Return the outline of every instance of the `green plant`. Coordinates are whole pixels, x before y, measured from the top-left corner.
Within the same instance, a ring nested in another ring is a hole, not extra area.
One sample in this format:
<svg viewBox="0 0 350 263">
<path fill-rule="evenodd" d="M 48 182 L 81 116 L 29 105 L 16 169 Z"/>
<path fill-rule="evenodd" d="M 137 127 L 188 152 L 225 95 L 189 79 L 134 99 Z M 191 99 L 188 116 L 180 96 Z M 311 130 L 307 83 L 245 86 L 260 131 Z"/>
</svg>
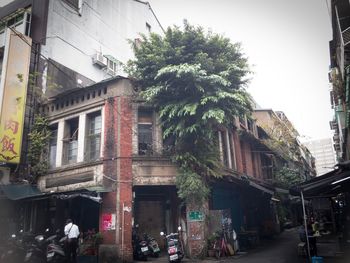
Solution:
<svg viewBox="0 0 350 263">
<path fill-rule="evenodd" d="M 49 167 L 48 160 L 48 153 L 47 149 L 49 141 L 51 135 L 51 131 L 49 129 L 49 125 L 48 121 L 46 117 L 40 115 L 36 115 L 34 121 L 31 132 L 28 135 L 29 141 L 28 154 L 27 158 L 28 158 L 30 176 L 30 180 L 35 183 L 37 176 L 45 175 Z"/>
<path fill-rule="evenodd" d="M 216 233 L 212 233 L 214 234 L 209 235 L 207 239 L 207 241 L 208 249 L 212 249 L 217 238 L 218 238 L 218 234 Z"/>
<path fill-rule="evenodd" d="M 99 232 L 95 232 L 95 230 L 93 228 L 92 230 L 88 230 L 85 234 L 84 232 L 84 237 L 82 245 L 80 247 L 80 254 L 83 255 L 89 255 L 93 256 L 98 255 L 98 252 L 99 246 L 102 242 L 103 241 L 103 237 L 101 233 Z"/>
<path fill-rule="evenodd" d="M 283 167 L 277 171 L 275 175 L 275 178 L 278 184 L 283 187 L 289 188 L 293 186 L 302 182 L 304 180 L 303 179 L 297 170 L 292 169 L 288 167 Z"/>
<path fill-rule="evenodd" d="M 194 202 L 199 204 L 205 201 L 210 193 L 209 182 L 212 177 L 220 177 L 222 168 L 217 142 L 217 131 L 220 125 L 230 129 L 234 127 L 234 116 L 250 115 L 251 107 L 249 96 L 245 89 L 250 71 L 246 59 L 241 51 L 240 44 L 232 44 L 229 39 L 211 32 L 206 32 L 200 27 L 194 27 L 185 21 L 183 31 L 178 27 L 168 28 L 164 37 L 157 34 L 151 34 L 149 38 L 143 35 L 141 45 L 134 45 L 135 60 L 129 61 L 126 71 L 134 78 L 139 89 L 139 95 L 159 112 L 164 139 L 170 139 L 174 144 L 172 160 L 180 167 L 180 172 L 177 178 L 177 185 L 179 196 L 187 202 Z"/>
</svg>

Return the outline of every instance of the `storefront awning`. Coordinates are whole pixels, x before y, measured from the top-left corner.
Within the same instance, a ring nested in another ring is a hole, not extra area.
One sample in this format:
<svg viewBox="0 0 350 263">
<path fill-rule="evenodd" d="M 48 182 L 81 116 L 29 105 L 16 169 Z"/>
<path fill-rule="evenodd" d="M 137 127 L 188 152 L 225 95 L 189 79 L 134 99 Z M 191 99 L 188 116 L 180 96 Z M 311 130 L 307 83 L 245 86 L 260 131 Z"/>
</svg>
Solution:
<svg viewBox="0 0 350 263">
<path fill-rule="evenodd" d="M 10 184 L 6 185 L 0 185 L 0 197 L 6 198 L 14 201 L 18 200 L 27 199 L 47 198 L 52 197 L 60 199 L 69 199 L 79 197 L 87 198 L 100 203 L 102 199 L 98 194 L 111 191 L 101 186 L 89 187 L 84 189 L 80 189 L 75 191 L 65 192 L 41 192 L 35 185 L 25 184 Z"/>
<path fill-rule="evenodd" d="M 2 195 L 11 200 L 19 200 L 29 198 L 42 196 L 46 195 L 46 194 L 40 191 L 36 186 L 28 184 L 9 184 L 7 185 L 0 185 L 1 196 Z"/>
<path fill-rule="evenodd" d="M 275 194 L 274 193 L 274 191 L 269 189 L 265 187 L 260 184 L 254 182 L 250 180 L 249 183 L 249 185 L 255 188 L 271 195 Z"/>
<path fill-rule="evenodd" d="M 350 161 L 345 163 L 341 163 L 337 165 L 337 168 L 321 176 L 316 177 L 308 181 L 298 185 L 292 188 L 290 192 L 293 195 L 300 195 L 300 192 L 303 192 L 305 198 L 318 196 L 319 197 L 326 197 L 335 196 L 340 193 L 350 192 Z"/>
</svg>

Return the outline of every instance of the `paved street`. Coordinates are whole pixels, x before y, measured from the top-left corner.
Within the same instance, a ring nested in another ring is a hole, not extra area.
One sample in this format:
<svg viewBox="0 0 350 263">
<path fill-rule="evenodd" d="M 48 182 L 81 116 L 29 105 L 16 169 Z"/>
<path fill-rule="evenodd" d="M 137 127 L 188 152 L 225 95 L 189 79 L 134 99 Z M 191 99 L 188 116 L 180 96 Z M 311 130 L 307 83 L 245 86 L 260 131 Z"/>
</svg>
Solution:
<svg viewBox="0 0 350 263">
<path fill-rule="evenodd" d="M 261 244 L 258 248 L 250 250 L 244 254 L 218 260 L 211 258 L 207 258 L 204 260 L 193 260 L 185 259 L 184 262 L 202 262 L 211 263 L 218 262 L 249 263 L 306 263 L 308 259 L 297 256 L 297 245 L 299 241 L 298 235 L 296 229 L 289 229 L 291 230 L 286 230 L 280 235 L 270 240 L 262 240 Z M 349 255 L 339 255 L 330 257 L 331 256 L 324 257 L 324 263 L 349 263 L 350 261 Z M 318 244 L 319 250 L 322 255 L 328 255 L 333 254 L 337 250 L 333 244 Z M 167 257 L 161 257 L 157 259 L 149 258 L 149 261 L 162 262 L 167 262 Z"/>
</svg>

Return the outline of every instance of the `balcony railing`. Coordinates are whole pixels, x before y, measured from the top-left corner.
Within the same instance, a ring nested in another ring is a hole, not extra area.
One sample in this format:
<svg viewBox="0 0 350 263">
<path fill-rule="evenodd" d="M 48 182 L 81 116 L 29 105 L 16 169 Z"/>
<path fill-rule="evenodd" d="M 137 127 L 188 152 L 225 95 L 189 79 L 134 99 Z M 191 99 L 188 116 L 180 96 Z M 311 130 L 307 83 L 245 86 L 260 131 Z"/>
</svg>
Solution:
<svg viewBox="0 0 350 263">
<path fill-rule="evenodd" d="M 338 122 L 337 124 L 336 120 L 332 120 L 331 122 L 330 120 L 330 126 L 331 130 L 337 130 L 338 128 Z"/>
<path fill-rule="evenodd" d="M 348 46 L 346 45 L 350 44 L 350 27 L 348 27 L 348 28 L 342 31 L 342 35 L 344 46 Z"/>
</svg>

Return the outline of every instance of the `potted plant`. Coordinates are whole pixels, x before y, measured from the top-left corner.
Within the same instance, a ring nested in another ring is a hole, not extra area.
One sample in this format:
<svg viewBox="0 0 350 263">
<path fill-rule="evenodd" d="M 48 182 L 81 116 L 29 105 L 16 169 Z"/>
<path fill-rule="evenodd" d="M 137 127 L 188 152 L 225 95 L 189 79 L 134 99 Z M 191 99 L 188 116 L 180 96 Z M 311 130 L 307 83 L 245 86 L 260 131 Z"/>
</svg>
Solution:
<svg viewBox="0 0 350 263">
<path fill-rule="evenodd" d="M 215 257 L 215 254 L 214 245 L 217 238 L 217 235 L 215 234 L 210 235 L 207 239 L 208 251 L 208 256 L 211 257 Z"/>
<path fill-rule="evenodd" d="M 99 246 L 102 242 L 102 234 L 92 229 L 93 230 L 89 230 L 83 234 L 82 242 L 80 245 L 79 249 L 78 262 L 81 263 L 96 263 L 98 262 L 97 258 L 98 254 L 98 250 Z"/>
</svg>

